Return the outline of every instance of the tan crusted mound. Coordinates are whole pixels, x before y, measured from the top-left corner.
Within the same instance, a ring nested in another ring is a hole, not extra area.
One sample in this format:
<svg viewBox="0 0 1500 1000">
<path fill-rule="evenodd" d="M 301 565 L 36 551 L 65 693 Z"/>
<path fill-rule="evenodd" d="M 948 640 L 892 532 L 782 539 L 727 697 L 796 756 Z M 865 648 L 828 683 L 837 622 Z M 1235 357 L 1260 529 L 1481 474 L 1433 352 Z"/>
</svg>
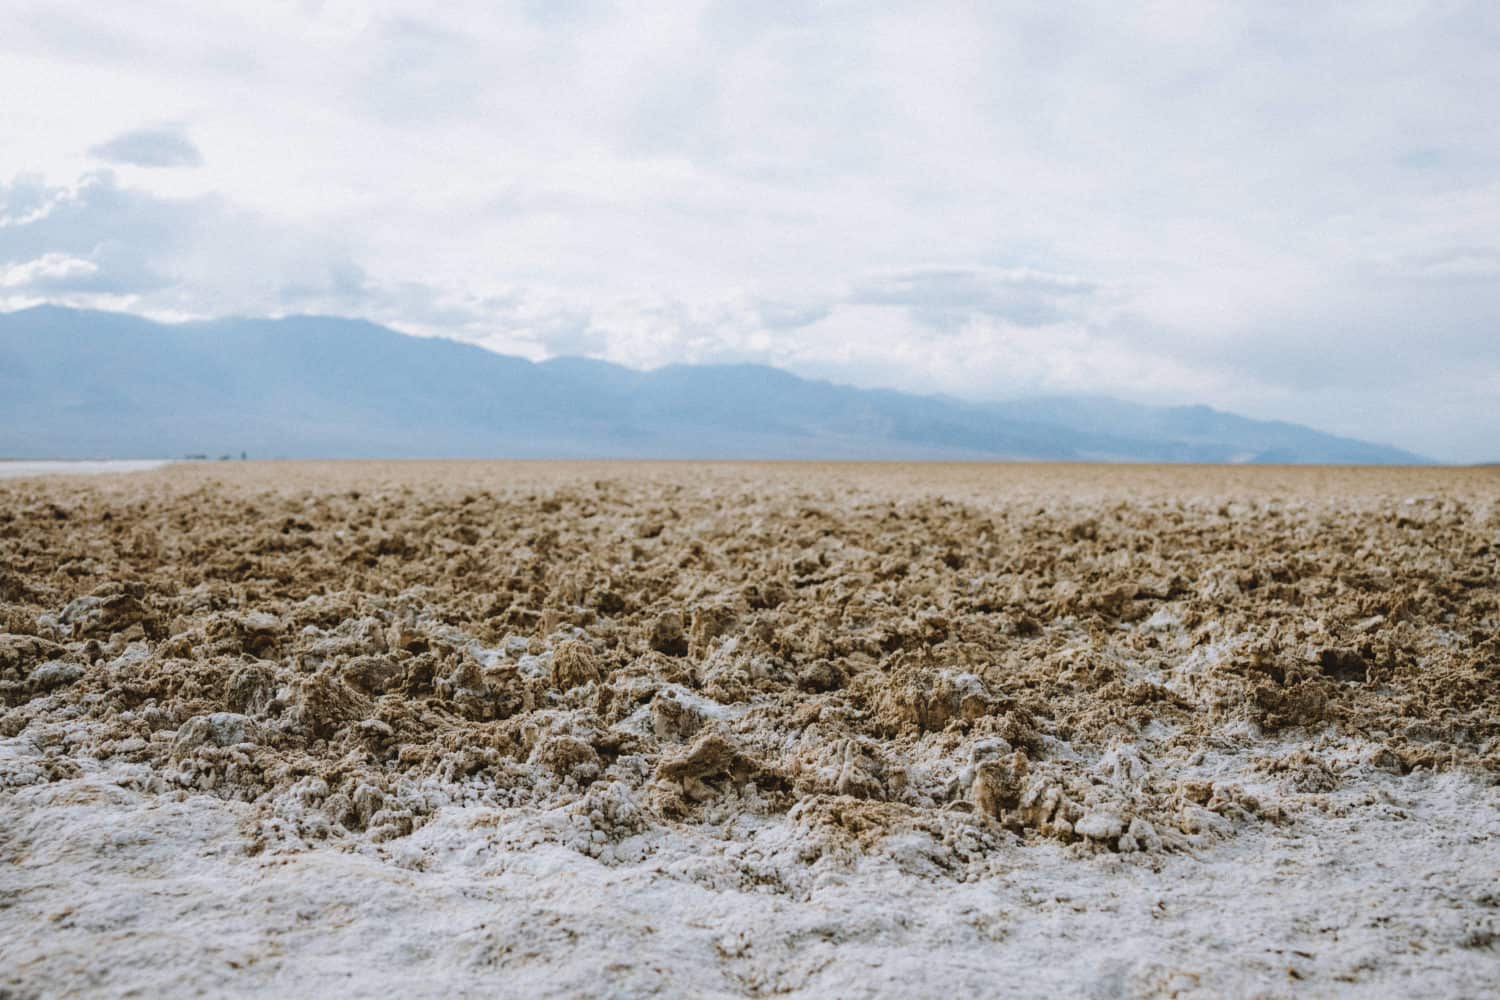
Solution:
<svg viewBox="0 0 1500 1000">
<path fill-rule="evenodd" d="M 389 841 L 409 835 L 453 803 L 566 812 L 556 838 L 607 863 L 639 859 L 651 830 L 752 819 L 790 824 L 789 857 L 856 857 L 910 831 L 930 834 L 937 870 L 960 880 L 1000 845 L 1050 839 L 1090 852 L 1172 852 L 1316 810 L 1350 763 L 1318 749 L 1340 739 L 1373 747 L 1364 763 L 1397 772 L 1459 768 L 1500 776 L 1500 549 L 1496 475 L 1482 471 L 1276 470 L 797 466 L 250 466 L 195 466 L 111 481 L 23 480 L 0 484 L 0 737 L 29 736 L 45 763 L 10 775 L 11 785 L 70 776 L 79 758 L 132 762 L 135 787 L 150 793 L 205 792 L 255 806 L 243 837 L 256 850 L 296 851 L 316 842 Z M 1254 754 L 1275 795 L 1253 794 L 1204 762 L 1228 746 Z"/>
</svg>

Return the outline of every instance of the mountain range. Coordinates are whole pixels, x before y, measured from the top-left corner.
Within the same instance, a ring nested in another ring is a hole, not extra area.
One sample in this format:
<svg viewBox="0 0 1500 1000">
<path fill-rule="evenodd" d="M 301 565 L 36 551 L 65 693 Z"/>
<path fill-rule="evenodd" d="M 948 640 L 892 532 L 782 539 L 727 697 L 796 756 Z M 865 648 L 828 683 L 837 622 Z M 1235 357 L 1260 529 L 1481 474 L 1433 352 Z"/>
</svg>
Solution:
<svg viewBox="0 0 1500 1000">
<path fill-rule="evenodd" d="M 1229 462 L 1416 464 L 1427 460 L 1393 447 L 1340 437 L 1290 423 L 1252 420 L 1202 406 L 1152 407 L 1099 398 L 1052 397 L 985 404 L 817 381 L 762 365 L 672 365 L 645 372 L 582 357 L 533 362 L 451 340 L 406 335 L 366 321 L 310 316 L 162 324 L 131 315 L 42 306 L 0 315 L 0 458 L 159 457 L 247 452 L 254 457 L 576 457 L 860 459 L 1008 459 Z"/>
</svg>

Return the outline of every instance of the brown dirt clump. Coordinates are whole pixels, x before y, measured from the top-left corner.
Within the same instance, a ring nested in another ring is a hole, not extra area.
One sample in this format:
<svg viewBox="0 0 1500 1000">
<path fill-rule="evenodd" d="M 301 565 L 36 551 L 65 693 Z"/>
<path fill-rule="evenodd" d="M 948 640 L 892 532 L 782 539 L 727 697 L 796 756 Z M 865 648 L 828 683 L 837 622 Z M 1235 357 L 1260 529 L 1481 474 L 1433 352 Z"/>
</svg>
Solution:
<svg viewBox="0 0 1500 1000">
<path fill-rule="evenodd" d="M 143 790 L 203 792 L 256 805 L 248 842 L 259 848 L 405 837 L 449 804 L 569 810 L 591 831 L 578 848 L 608 860 L 610 845 L 653 829 L 747 817 L 790 822 L 804 833 L 796 851 L 861 853 L 897 831 L 924 830 L 947 852 L 936 862 L 955 874 L 1006 838 L 1063 840 L 1082 851 L 1161 852 L 1230 836 L 1247 824 L 1288 822 L 1341 780 L 1332 746 L 1365 748 L 1366 764 L 1397 771 L 1462 767 L 1500 778 L 1500 478 L 1493 471 L 954 466 L 439 463 L 285 464 L 188 465 L 112 480 L 19 480 L 0 484 L 0 736 L 29 735 L 56 766 L 30 769 L 24 781 L 55 780 L 78 757 L 126 759 Z M 1273 802 L 1211 767 L 1226 749 L 1258 756 L 1254 772 L 1283 790 Z"/>
</svg>

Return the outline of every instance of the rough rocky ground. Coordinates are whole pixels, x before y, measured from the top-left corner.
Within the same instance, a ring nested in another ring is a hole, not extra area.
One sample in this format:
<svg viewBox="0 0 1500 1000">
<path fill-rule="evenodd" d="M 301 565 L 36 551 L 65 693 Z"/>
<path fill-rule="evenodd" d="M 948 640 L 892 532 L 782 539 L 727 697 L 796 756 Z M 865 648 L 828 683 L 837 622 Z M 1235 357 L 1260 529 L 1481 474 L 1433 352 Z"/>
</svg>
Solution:
<svg viewBox="0 0 1500 1000">
<path fill-rule="evenodd" d="M 551 463 L 186 464 L 133 476 L 0 482 L 0 996 L 315 990 L 367 994 L 1036 995 L 1489 995 L 1500 987 L 1500 481 L 1495 470 Z"/>
</svg>

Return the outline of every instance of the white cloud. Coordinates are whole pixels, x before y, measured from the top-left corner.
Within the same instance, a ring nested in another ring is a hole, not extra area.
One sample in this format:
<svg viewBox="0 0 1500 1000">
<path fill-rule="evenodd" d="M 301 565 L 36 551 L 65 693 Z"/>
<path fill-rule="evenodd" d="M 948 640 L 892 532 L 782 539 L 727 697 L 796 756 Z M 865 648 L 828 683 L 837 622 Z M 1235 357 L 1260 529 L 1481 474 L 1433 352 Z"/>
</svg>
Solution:
<svg viewBox="0 0 1500 1000">
<path fill-rule="evenodd" d="M 0 264 L 11 273 L 34 275 L 28 283 L 7 286 L 19 292 L 50 292 L 54 300 L 86 305 L 128 306 L 156 315 L 204 315 L 326 308 L 360 308 L 364 292 L 362 271 L 339 240 L 235 208 L 220 196 L 168 197 L 123 184 L 115 173 L 95 170 L 68 186 L 51 186 L 25 176 L 0 187 Z"/>
<path fill-rule="evenodd" d="M 36 259 L 3 267 L 0 271 L 0 288 L 44 293 L 57 288 L 67 288 L 94 276 L 98 269 L 95 263 L 63 253 L 49 252 Z"/>
<path fill-rule="evenodd" d="M 943 267 L 911 269 L 874 275 L 857 282 L 850 298 L 853 303 L 905 307 L 927 325 L 959 325 L 976 315 L 996 317 L 1018 326 L 1045 326 L 1076 314 L 1102 292 L 1097 284 L 1076 276 L 1056 274 L 1024 268 L 988 268 Z"/>
<path fill-rule="evenodd" d="M 1428 255 L 1420 259 L 1407 262 L 1401 270 L 1403 274 L 1417 279 L 1447 283 L 1463 283 L 1500 281 L 1500 249 L 1480 247 L 1459 247 L 1440 253 Z"/>
</svg>

